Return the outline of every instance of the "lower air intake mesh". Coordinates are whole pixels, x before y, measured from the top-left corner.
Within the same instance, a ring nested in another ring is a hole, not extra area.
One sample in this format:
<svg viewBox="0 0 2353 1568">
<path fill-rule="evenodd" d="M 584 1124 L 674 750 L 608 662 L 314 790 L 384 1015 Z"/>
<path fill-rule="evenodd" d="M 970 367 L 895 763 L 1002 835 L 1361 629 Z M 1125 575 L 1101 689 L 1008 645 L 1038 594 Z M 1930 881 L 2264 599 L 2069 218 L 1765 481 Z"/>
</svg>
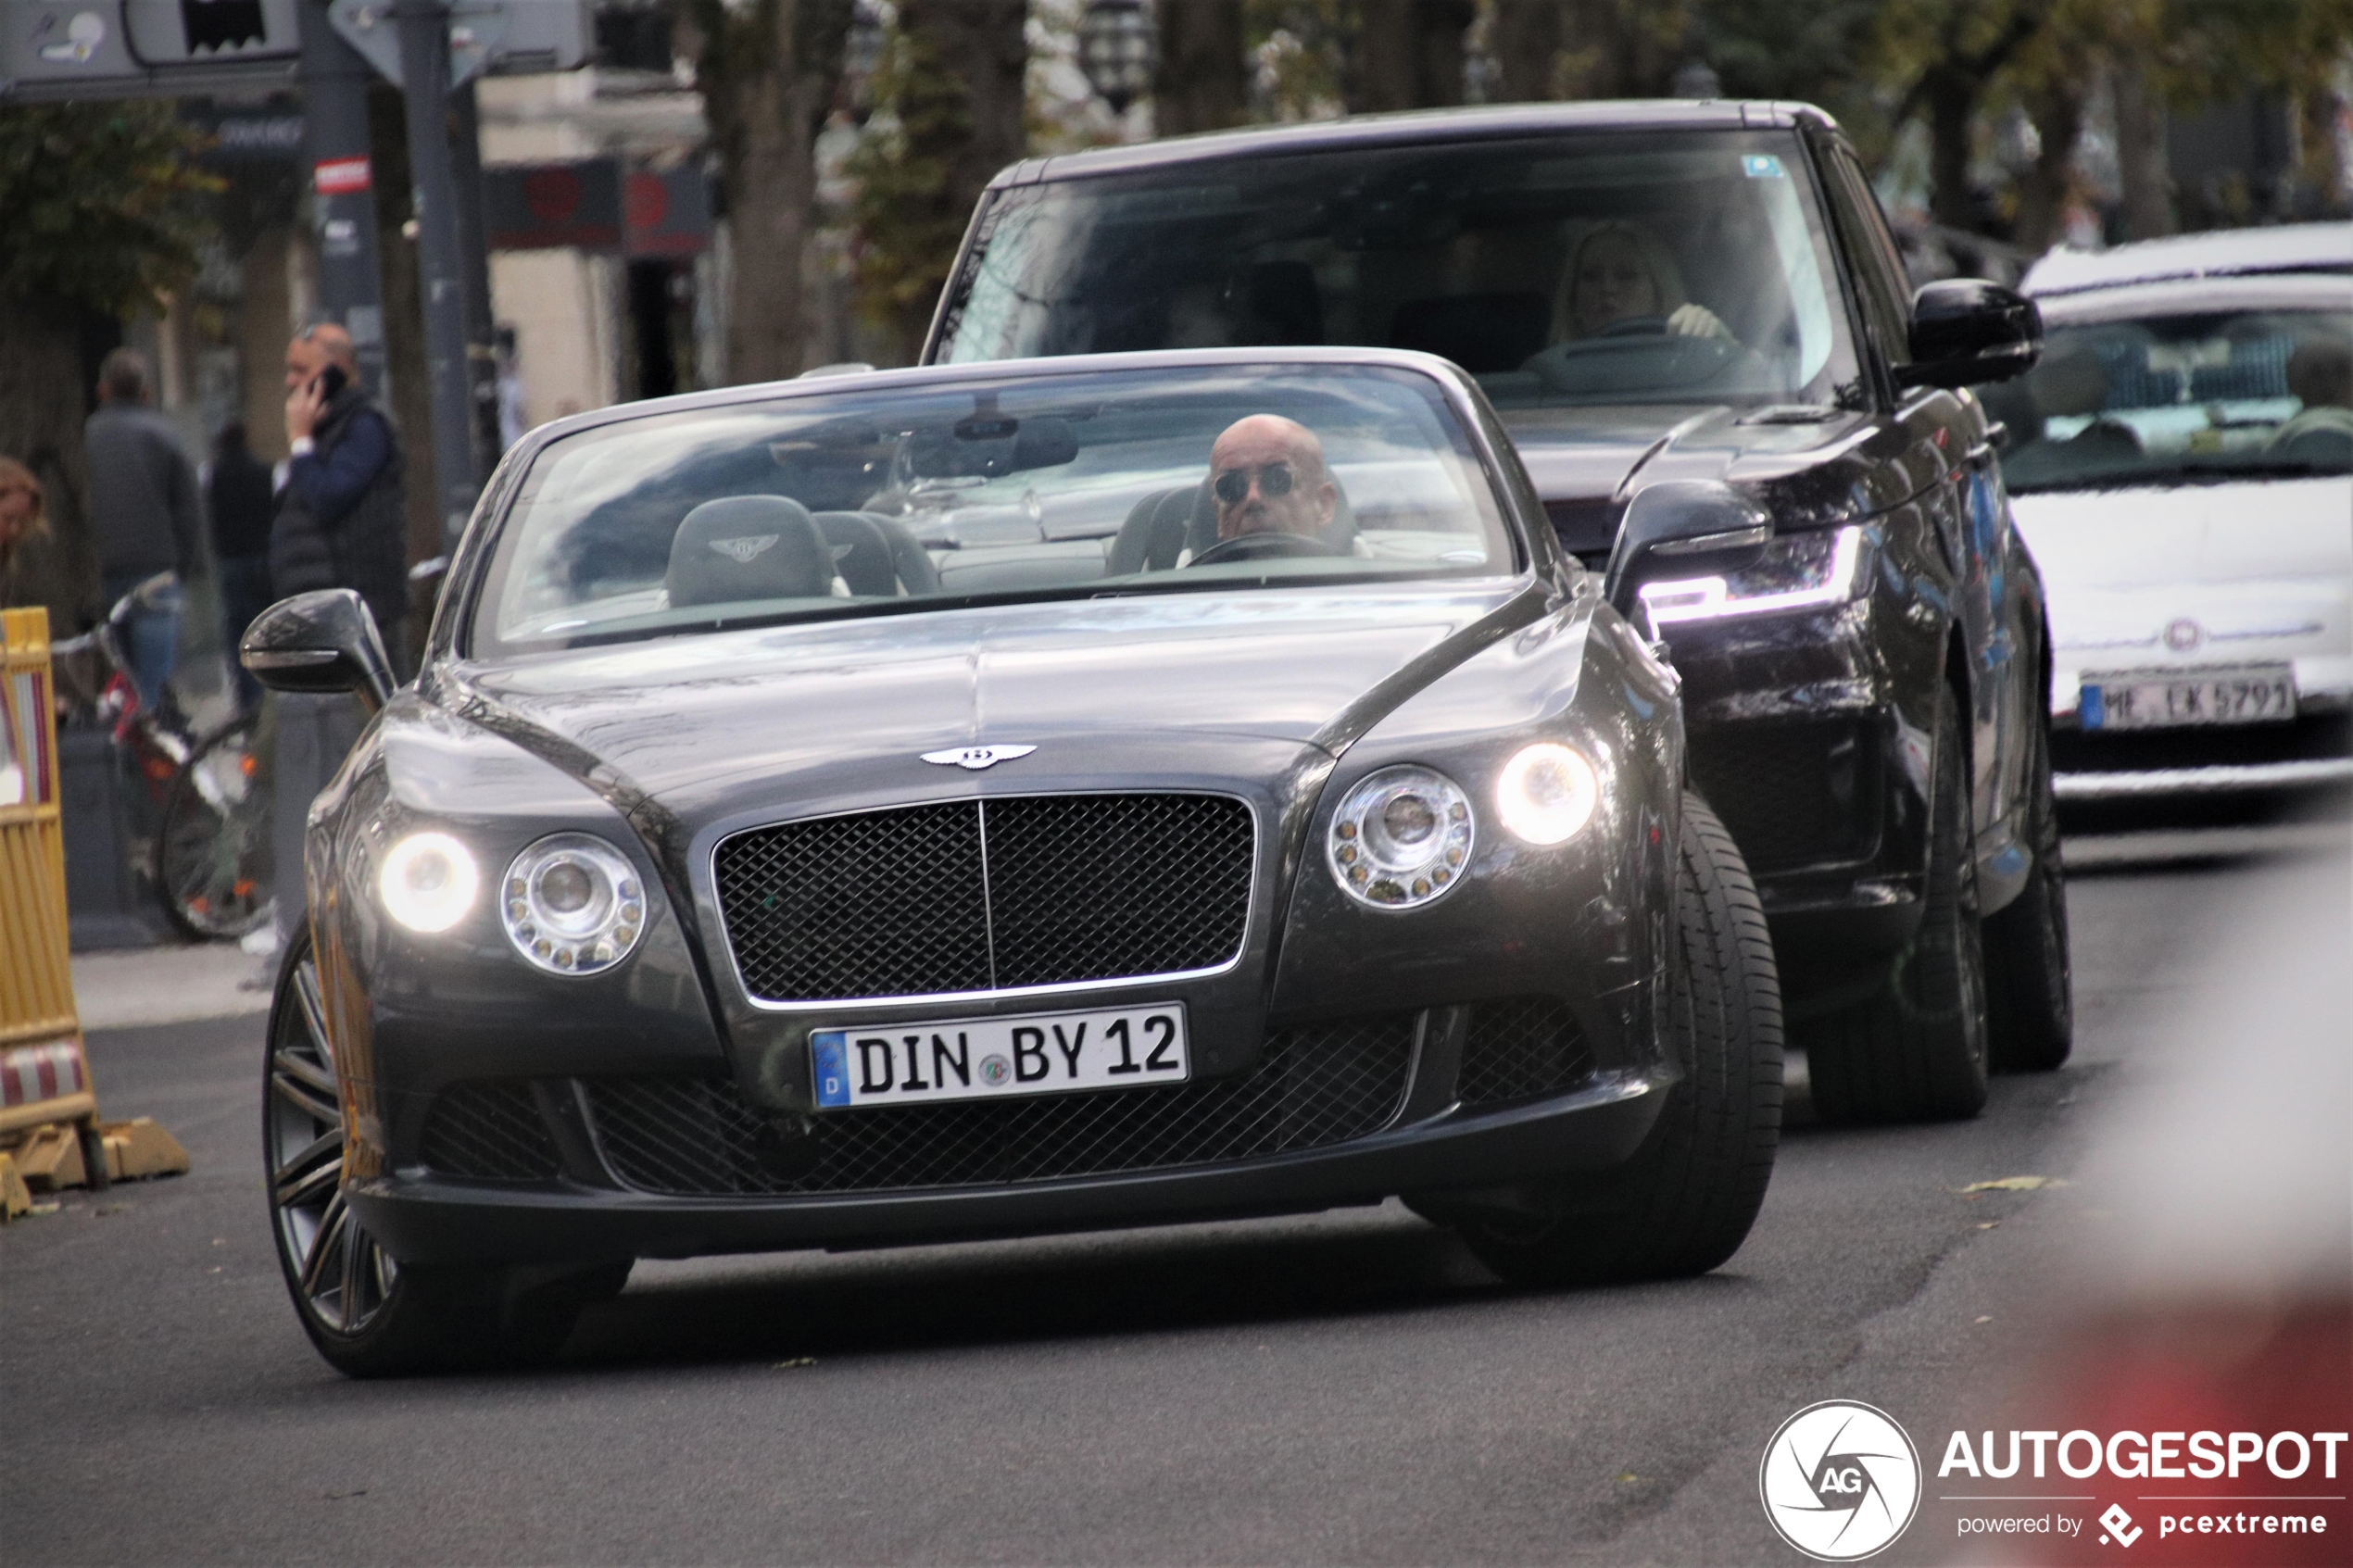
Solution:
<svg viewBox="0 0 2353 1568">
<path fill-rule="evenodd" d="M 559 1158 L 526 1081 L 510 1079 L 465 1081 L 442 1090 L 429 1111 L 421 1142 L 420 1155 L 426 1165 L 441 1174 L 479 1180 L 548 1181 L 559 1175 Z"/>
<path fill-rule="evenodd" d="M 605 1154 L 620 1178 L 642 1190 L 678 1195 L 787 1195 L 1000 1184 L 1242 1160 L 1339 1143 L 1375 1132 L 1393 1119 L 1407 1086 L 1416 1014 L 1404 1012 L 1288 1032 L 1271 1038 L 1261 1064 L 1250 1074 L 1176 1086 L 825 1113 L 808 1119 L 805 1129 L 750 1107 L 732 1080 L 684 1077 L 593 1080 L 587 1085 Z"/>
<path fill-rule="evenodd" d="M 1592 1073 L 1595 1066 L 1571 1009 L 1554 997 L 1532 996 L 1480 1004 L 1473 1011 L 1458 1080 L 1458 1099 L 1468 1106 L 1532 1098 L 1574 1088 Z"/>
</svg>

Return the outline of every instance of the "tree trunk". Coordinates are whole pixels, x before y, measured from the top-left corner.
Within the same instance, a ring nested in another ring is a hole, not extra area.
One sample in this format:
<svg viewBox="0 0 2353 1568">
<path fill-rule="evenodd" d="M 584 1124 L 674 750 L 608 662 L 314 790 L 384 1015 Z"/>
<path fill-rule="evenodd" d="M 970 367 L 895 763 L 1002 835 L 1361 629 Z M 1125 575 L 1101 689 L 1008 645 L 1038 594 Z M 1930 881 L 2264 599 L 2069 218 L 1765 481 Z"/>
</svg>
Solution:
<svg viewBox="0 0 2353 1568">
<path fill-rule="evenodd" d="M 1026 0 L 900 0 L 898 14 L 904 64 L 900 75 L 898 109 L 903 144 L 895 176 L 889 226 L 882 241 L 900 249 L 888 261 L 889 278 L 877 313 L 892 327 L 909 361 L 919 352 L 941 288 L 945 285 L 967 222 L 989 180 L 1026 152 L 1025 82 L 1026 71 Z"/>
<path fill-rule="evenodd" d="M 2082 129 L 2086 85 L 2081 78 L 2060 77 L 2028 100 L 2027 107 L 2041 144 L 2034 164 L 2020 180 L 2020 201 L 2013 243 L 2030 256 L 2038 256 L 2064 237 L 2066 206 L 2070 192 L 2073 151 Z"/>
<path fill-rule="evenodd" d="M 1154 134 L 1169 136 L 1239 126 L 1248 120 L 1248 67 L 1242 0 L 1176 0 L 1159 8 L 1160 61 L 1152 91 Z"/>
<path fill-rule="evenodd" d="M 83 312 L 72 303 L 0 296 L 0 454 L 15 457 L 31 470 L 44 487 L 53 546 L 31 558 L 46 568 L 26 582 L 23 603 L 47 606 L 53 638 L 76 634 L 94 618 L 99 593 L 96 559 L 86 514 L 87 473 L 82 432 L 86 412 L 79 326 Z"/>
<path fill-rule="evenodd" d="M 1477 12 L 1473 0 L 1359 0 L 1359 25 L 1351 64 L 1348 106 L 1352 112 L 1377 112 L 1452 106 L 1463 103 L 1464 36 Z"/>
<path fill-rule="evenodd" d="M 2167 166 L 2165 108 L 2148 78 L 2145 61 L 2130 57 L 2120 64 L 2114 78 L 2123 238 L 2129 241 L 2162 237 L 2178 232 Z"/>
<path fill-rule="evenodd" d="M 1514 102 L 1547 100 L 1556 95 L 1555 71 L 1562 43 L 1562 0 L 1495 0 L 1491 34 L 1492 49 L 1500 67 L 1499 91 L 1502 101 Z"/>
<path fill-rule="evenodd" d="M 1981 82 L 1962 70 L 1944 64 L 1931 68 L 1924 84 L 1931 140 L 1931 213 L 1936 222 L 1951 229 L 1973 232 L 1978 226 L 1976 206 L 1967 180 L 1971 151 L 1970 123 Z"/>
<path fill-rule="evenodd" d="M 727 313 L 726 362 L 728 380 L 738 383 L 790 377 L 805 367 L 817 314 L 804 297 L 816 179 L 812 147 L 838 89 L 853 0 L 682 0 L 680 42 L 698 61 L 698 78 L 720 161 L 720 181 L 734 258 Z"/>
</svg>

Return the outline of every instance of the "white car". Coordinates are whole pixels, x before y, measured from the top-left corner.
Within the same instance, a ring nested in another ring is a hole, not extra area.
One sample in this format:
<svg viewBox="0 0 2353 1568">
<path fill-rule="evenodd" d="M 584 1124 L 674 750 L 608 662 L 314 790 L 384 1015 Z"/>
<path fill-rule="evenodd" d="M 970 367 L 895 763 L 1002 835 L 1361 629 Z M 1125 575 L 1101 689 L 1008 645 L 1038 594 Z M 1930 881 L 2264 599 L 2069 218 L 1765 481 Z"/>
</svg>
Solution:
<svg viewBox="0 0 2353 1568">
<path fill-rule="evenodd" d="M 2310 786 L 2353 776 L 2353 223 L 2228 232 L 2127 245 L 2098 253 L 2057 250 L 2032 269 L 2021 286 L 2040 306 L 2048 336 L 2042 360 L 2029 376 L 1985 390 L 1988 408 L 2008 426 L 2002 463 L 2017 521 L 2045 577 L 2053 655 L 2054 758 L 2059 798 L 2077 800 Z"/>
</svg>

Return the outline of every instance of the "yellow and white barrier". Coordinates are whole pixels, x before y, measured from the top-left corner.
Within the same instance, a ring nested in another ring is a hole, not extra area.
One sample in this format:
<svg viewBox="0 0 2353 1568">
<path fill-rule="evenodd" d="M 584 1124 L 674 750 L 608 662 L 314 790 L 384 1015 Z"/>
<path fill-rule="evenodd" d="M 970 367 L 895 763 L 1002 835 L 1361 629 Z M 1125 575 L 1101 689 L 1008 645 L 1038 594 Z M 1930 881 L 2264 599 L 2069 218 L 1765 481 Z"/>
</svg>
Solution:
<svg viewBox="0 0 2353 1568">
<path fill-rule="evenodd" d="M 19 1211 L 29 1186 L 105 1185 L 111 1177 L 182 1173 L 189 1167 L 184 1150 L 148 1120 L 102 1126 L 75 1006 L 69 960 L 62 828 L 46 611 L 38 608 L 0 611 L 0 1217 Z"/>
</svg>

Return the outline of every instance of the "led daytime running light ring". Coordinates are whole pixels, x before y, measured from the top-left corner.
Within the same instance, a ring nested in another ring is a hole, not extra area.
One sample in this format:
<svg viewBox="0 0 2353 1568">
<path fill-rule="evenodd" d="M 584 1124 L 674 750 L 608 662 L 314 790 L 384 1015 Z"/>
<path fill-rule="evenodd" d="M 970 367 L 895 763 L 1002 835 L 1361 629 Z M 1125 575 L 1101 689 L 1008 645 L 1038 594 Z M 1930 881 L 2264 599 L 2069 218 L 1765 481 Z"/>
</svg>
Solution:
<svg viewBox="0 0 2353 1568">
<path fill-rule="evenodd" d="M 1358 782 L 1342 799 L 1327 834 L 1327 865 L 1336 882 L 1353 900 L 1376 909 L 1400 910 L 1424 906 L 1444 896 L 1464 879 L 1476 841 L 1476 822 L 1468 795 L 1448 777 L 1424 766 L 1402 765 L 1379 770 Z"/>
<path fill-rule="evenodd" d="M 610 845 L 593 834 L 567 832 L 537 840 L 514 858 L 502 880 L 499 892 L 501 920 L 511 945 L 530 964 L 552 973 L 573 975 L 599 972 L 623 961 L 642 938 L 649 908 L 648 890 L 634 864 Z"/>
</svg>

